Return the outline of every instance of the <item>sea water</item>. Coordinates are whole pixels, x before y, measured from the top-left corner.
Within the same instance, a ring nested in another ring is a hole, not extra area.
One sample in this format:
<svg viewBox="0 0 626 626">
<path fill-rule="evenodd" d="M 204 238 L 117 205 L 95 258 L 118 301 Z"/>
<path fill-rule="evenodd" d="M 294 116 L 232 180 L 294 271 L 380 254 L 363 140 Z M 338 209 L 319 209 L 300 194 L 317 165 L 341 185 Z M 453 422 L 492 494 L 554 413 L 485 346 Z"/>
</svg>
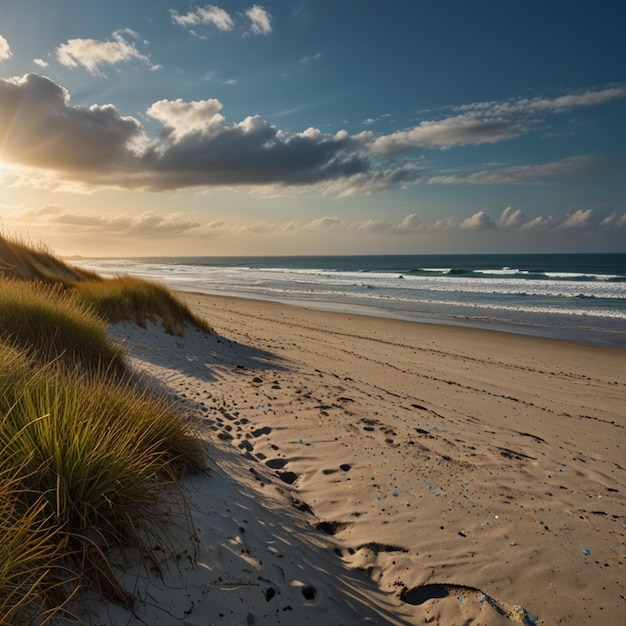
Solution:
<svg viewBox="0 0 626 626">
<path fill-rule="evenodd" d="M 626 254 L 440 255 L 303 256 L 257 257 L 168 257 L 87 259 L 71 260 L 74 265 L 94 270 L 103 275 L 132 275 L 159 281 L 174 289 L 201 293 L 231 295 L 283 302 L 324 309 L 391 317 L 400 319 L 475 326 L 586 342 L 626 346 Z"/>
</svg>

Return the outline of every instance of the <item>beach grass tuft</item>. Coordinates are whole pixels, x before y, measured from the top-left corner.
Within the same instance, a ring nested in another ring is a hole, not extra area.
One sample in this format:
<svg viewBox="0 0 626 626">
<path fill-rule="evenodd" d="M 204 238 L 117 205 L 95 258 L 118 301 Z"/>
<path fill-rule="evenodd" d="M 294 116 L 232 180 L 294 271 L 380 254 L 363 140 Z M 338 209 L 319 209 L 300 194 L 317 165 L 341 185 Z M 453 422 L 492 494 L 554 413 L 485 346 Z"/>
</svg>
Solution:
<svg viewBox="0 0 626 626">
<path fill-rule="evenodd" d="M 7 236 L 0 233 L 0 277 L 43 282 L 68 286 L 83 280 L 96 280 L 101 279 L 96 273 L 70 266 L 54 255 L 43 243 L 33 244 L 23 241 L 16 237 Z"/>
<path fill-rule="evenodd" d="M 6 608 L 0 603 L 0 621 L 23 606 L 30 609 L 37 604 L 50 609 L 58 605 L 59 590 L 92 587 L 120 602 L 131 605 L 131 597 L 117 583 L 107 556 L 112 549 L 132 546 L 147 555 L 166 518 L 167 504 L 175 496 L 179 480 L 185 473 L 203 470 L 204 446 L 190 431 L 173 401 L 148 390 L 140 381 L 114 380 L 107 373 L 72 371 L 59 361 L 40 365 L 26 353 L 0 343 L 0 477 L 7 477 L 0 492 L 0 511 L 4 511 L 0 533 L 5 561 L 0 572 L 0 595 L 14 598 Z M 31 572 L 20 573 L 24 566 L 17 552 L 7 547 L 32 544 Z M 16 587 L 2 594 L 2 585 Z"/>
<path fill-rule="evenodd" d="M 212 332 L 210 325 L 203 319 L 193 314 L 188 307 L 163 285 L 130 276 L 121 276 L 99 281 L 87 281 L 76 283 L 73 289 L 75 296 L 80 303 L 87 305 L 97 311 L 108 323 L 116 323 L 122 321 L 132 321 L 144 328 L 148 322 L 156 323 L 160 319 L 165 331 L 176 336 L 183 336 L 187 324 L 197 327 L 206 332 Z"/>
<path fill-rule="evenodd" d="M 83 365 L 88 369 L 105 367 L 122 368 L 122 357 L 119 349 L 107 338 L 107 324 L 95 311 L 70 299 L 63 288 L 53 284 L 15 280 L 0 279 L 0 340 L 26 350 L 41 361 L 61 360 L 69 364 Z"/>
<path fill-rule="evenodd" d="M 166 288 L 136 279 L 105 279 L 83 275 L 73 278 L 45 251 L 32 251 L 32 259 L 26 246 L 0 238 L 0 624 L 52 623 L 67 610 L 68 601 L 87 588 L 132 608 L 134 597 L 117 582 L 112 557 L 128 549 L 150 558 L 153 548 L 166 533 L 168 515 L 186 509 L 181 497 L 180 480 L 185 474 L 205 469 L 205 445 L 195 436 L 180 406 L 172 399 L 156 392 L 128 369 L 119 347 L 107 338 L 107 321 L 131 320 L 143 324 L 160 318 L 168 331 L 179 335 L 189 323 L 208 330 L 207 323 L 195 318 Z M 47 280 L 41 275 L 43 265 L 50 275 Z M 12 273 L 6 271 L 8 257 L 11 261 Z"/>
</svg>

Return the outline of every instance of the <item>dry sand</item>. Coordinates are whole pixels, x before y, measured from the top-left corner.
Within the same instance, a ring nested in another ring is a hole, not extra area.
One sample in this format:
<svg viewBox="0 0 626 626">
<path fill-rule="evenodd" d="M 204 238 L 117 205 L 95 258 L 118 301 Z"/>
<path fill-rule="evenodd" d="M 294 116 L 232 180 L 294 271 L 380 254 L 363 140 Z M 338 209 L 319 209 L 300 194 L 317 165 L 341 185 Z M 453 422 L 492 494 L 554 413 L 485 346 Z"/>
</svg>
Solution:
<svg viewBox="0 0 626 626">
<path fill-rule="evenodd" d="M 191 329 L 183 339 L 167 336 L 157 327 L 116 326 L 114 336 L 123 339 L 135 365 L 187 400 L 201 435 L 212 443 L 211 475 L 191 478 L 187 485 L 196 541 L 179 543 L 177 559 L 147 577 L 138 567 L 127 570 L 124 582 L 142 598 L 134 617 L 112 604 L 94 613 L 93 624 L 445 624 L 621 624 L 626 622 L 626 416 L 626 351 L 494 332 L 323 312 L 266 302 L 180 293 L 196 313 L 206 316 L 217 332 L 211 337 Z"/>
</svg>

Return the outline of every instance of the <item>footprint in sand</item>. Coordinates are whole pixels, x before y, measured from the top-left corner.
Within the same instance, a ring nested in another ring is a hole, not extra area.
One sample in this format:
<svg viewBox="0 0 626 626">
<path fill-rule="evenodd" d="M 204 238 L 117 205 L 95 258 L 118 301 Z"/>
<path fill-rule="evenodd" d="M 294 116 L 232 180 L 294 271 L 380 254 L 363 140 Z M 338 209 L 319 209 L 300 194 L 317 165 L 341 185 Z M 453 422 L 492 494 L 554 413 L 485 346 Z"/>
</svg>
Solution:
<svg viewBox="0 0 626 626">
<path fill-rule="evenodd" d="M 537 624 L 538 618 L 532 618 L 523 607 L 497 601 L 493 598 L 478 588 L 459 584 L 447 583 L 432 583 L 422 585 L 409 589 L 404 587 L 398 596 L 403 602 L 416 606 L 421 605 L 431 600 L 439 600 L 447 598 L 453 595 L 457 597 L 475 597 L 481 604 L 485 603 L 502 616 L 513 622 L 521 623 L 529 626 Z"/>
<path fill-rule="evenodd" d="M 333 536 L 335 535 L 349 526 L 349 524 L 344 522 L 332 521 L 322 521 L 315 524 L 314 527 L 324 533 Z"/>
<path fill-rule="evenodd" d="M 283 468 L 287 463 L 287 459 L 281 458 L 273 458 L 275 459 L 270 459 L 265 462 L 266 466 L 272 469 L 276 469 L 278 470 Z"/>
<path fill-rule="evenodd" d="M 278 473 L 279 478 L 284 482 L 288 484 L 293 484 L 299 477 L 299 475 L 294 472 L 290 471 L 285 471 L 287 472 L 282 472 Z"/>
<path fill-rule="evenodd" d="M 251 433 L 253 437 L 257 438 L 263 435 L 269 435 L 272 431 L 271 427 L 265 426 L 266 427 L 262 427 L 255 430 Z"/>
</svg>

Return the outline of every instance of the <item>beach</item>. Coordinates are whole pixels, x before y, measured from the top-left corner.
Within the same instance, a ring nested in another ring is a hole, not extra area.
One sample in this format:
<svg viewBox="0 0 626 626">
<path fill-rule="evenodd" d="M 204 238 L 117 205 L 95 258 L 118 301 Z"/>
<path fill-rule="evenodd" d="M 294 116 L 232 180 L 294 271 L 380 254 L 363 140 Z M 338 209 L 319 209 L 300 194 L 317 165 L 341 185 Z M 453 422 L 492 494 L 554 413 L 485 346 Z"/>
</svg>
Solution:
<svg viewBox="0 0 626 626">
<path fill-rule="evenodd" d="M 214 327 L 214 336 L 190 328 L 183 339 L 164 334 L 158 326 L 115 325 L 110 334 L 123 344 L 133 367 L 183 400 L 198 435 L 210 442 L 209 474 L 191 477 L 185 485 L 193 538 L 189 541 L 184 522 L 172 543 L 176 557 L 154 568 L 126 567 L 122 580 L 140 599 L 134 616 L 114 605 L 94 606 L 92 623 L 147 624 L 620 624 L 626 613 L 626 481 L 625 462 L 626 350 L 472 328 L 429 324 L 327 311 L 257 300 L 181 292 L 177 295 Z"/>
</svg>

